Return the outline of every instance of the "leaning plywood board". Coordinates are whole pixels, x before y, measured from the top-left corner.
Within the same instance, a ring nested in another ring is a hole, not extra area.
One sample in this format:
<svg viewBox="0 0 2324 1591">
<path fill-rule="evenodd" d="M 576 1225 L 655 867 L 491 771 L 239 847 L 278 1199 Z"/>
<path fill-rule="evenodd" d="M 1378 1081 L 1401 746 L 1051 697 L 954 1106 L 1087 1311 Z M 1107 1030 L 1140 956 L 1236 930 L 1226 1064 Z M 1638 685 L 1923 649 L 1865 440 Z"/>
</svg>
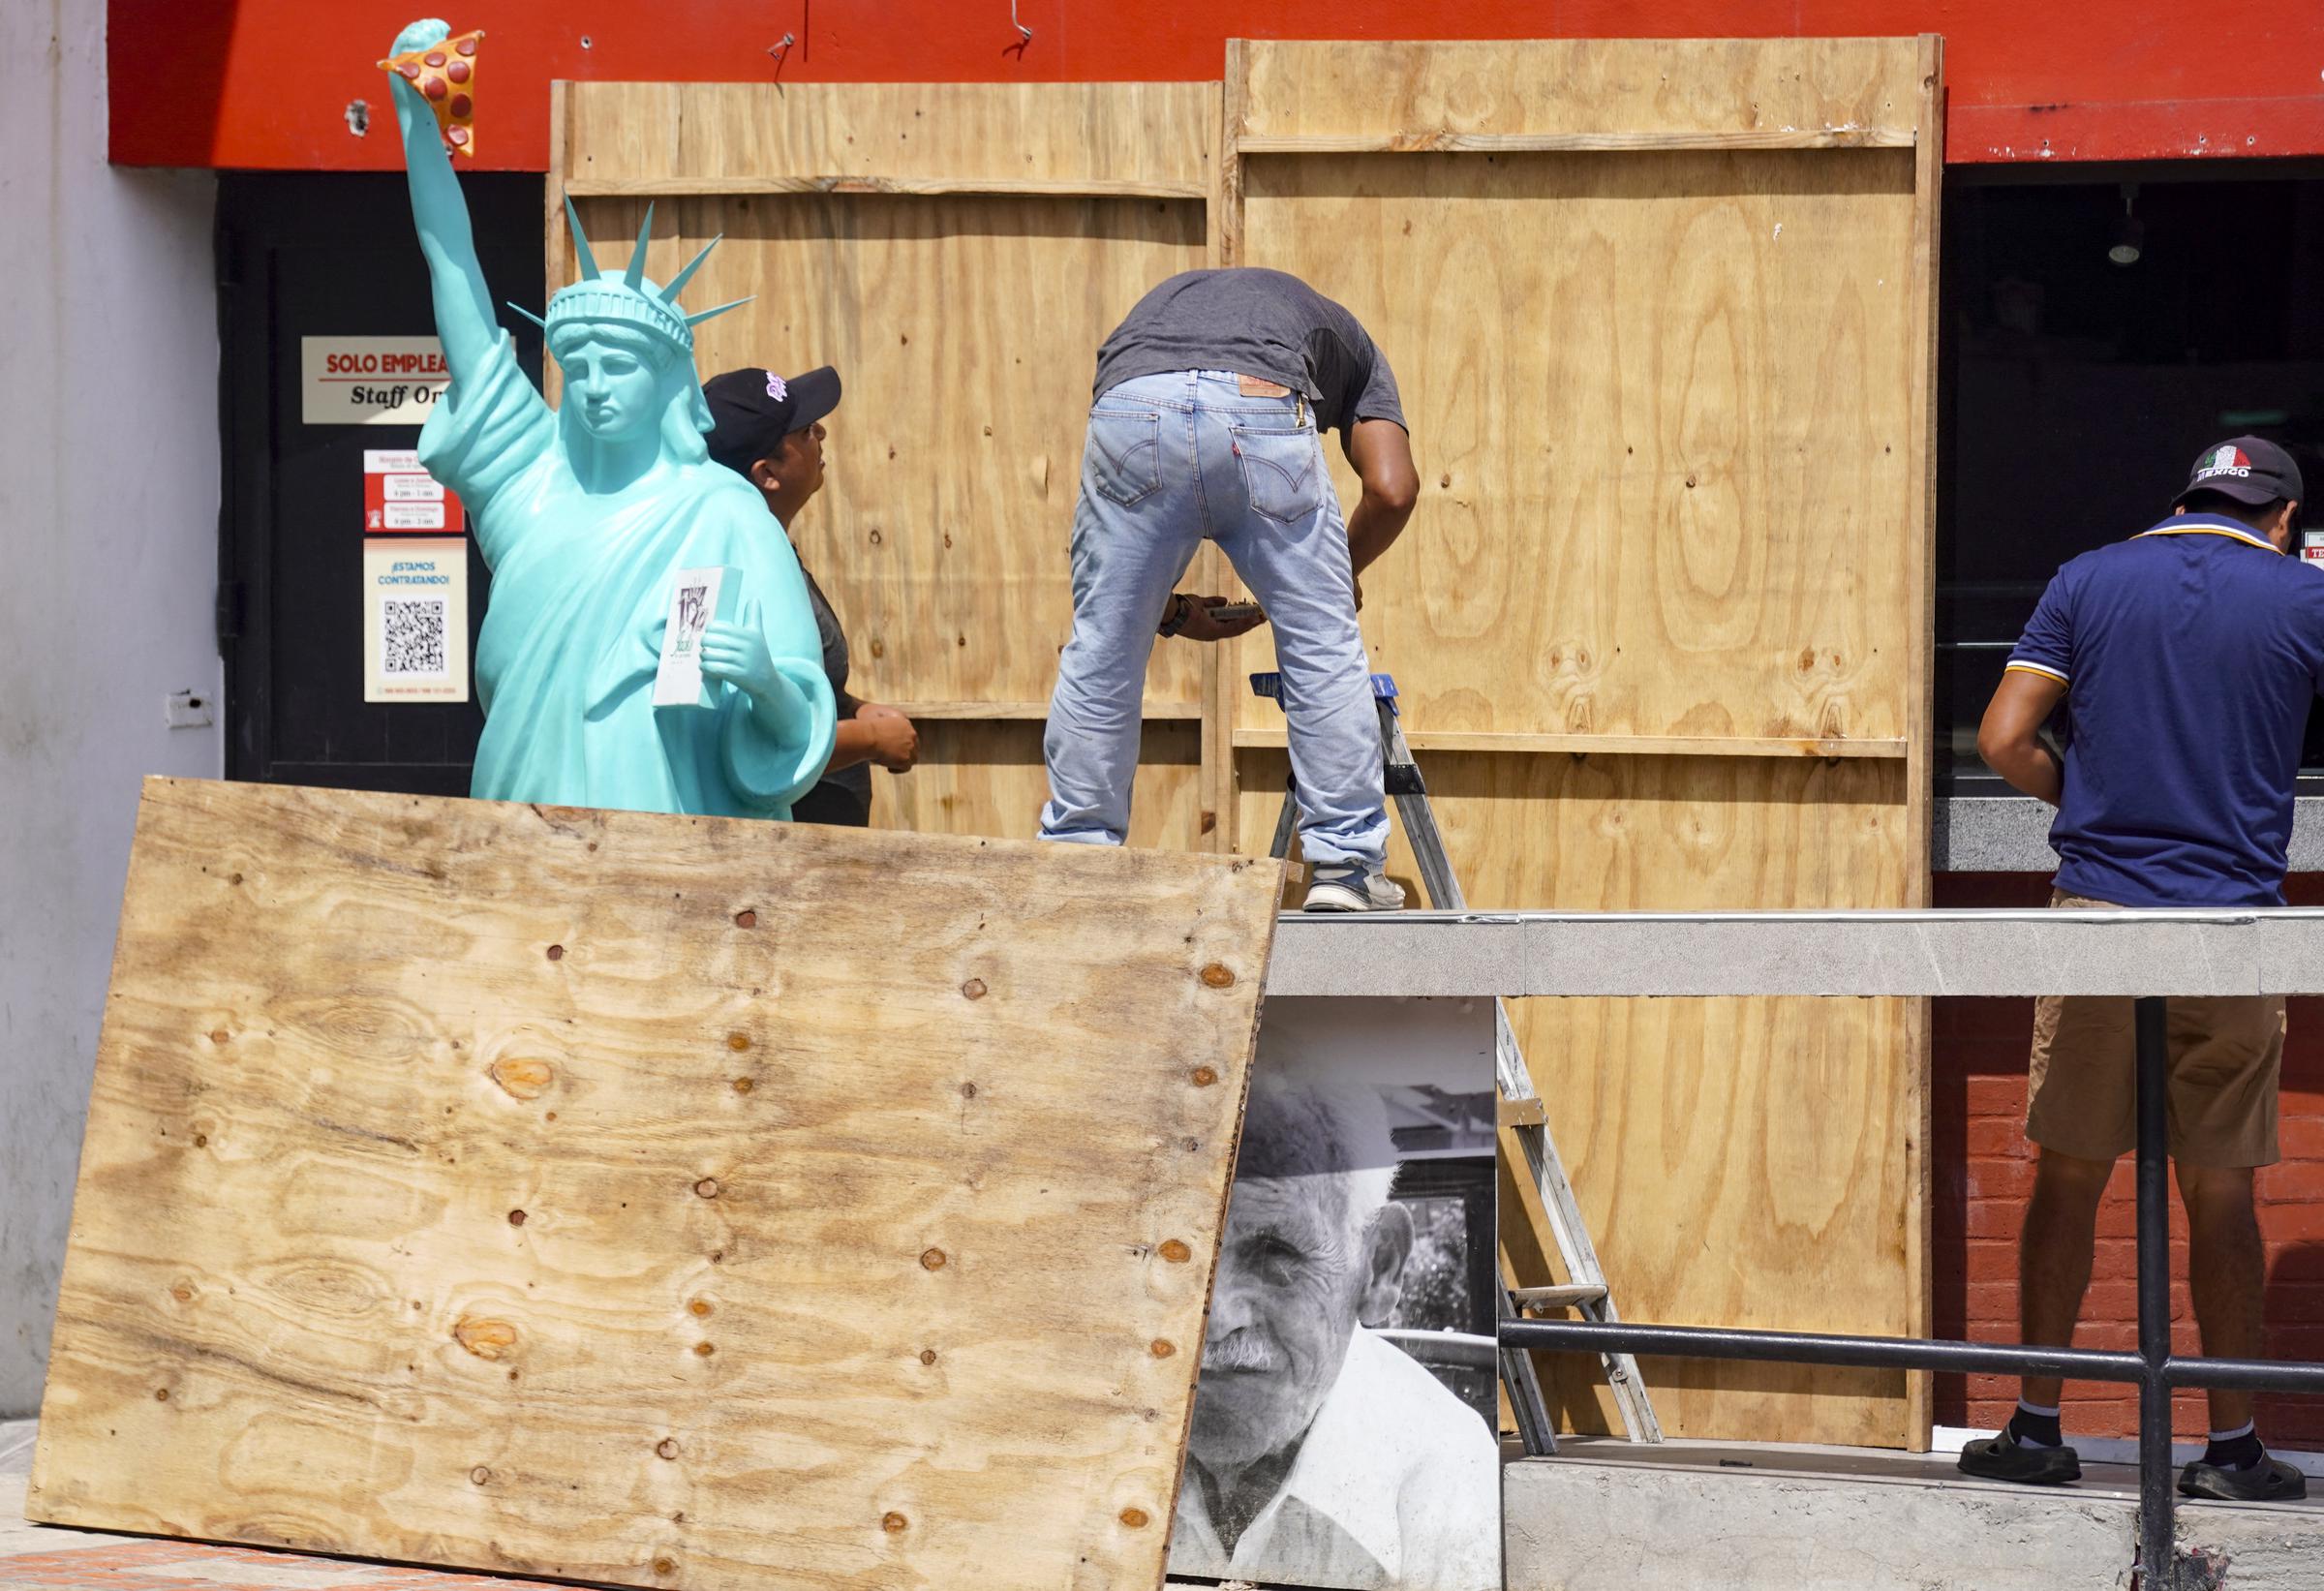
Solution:
<svg viewBox="0 0 2324 1591">
<path fill-rule="evenodd" d="M 664 1588 L 1144 1588 L 1158 1585 L 1275 904 L 1277 870 L 1268 862 L 191 781 L 152 780 L 139 812 L 27 1511 L 37 1519 Z"/>
<path fill-rule="evenodd" d="M 1940 67 L 1935 39 L 1230 44 L 1224 102 L 1227 198 L 1217 224 L 1232 262 L 1291 269 L 1350 307 L 1397 373 L 1423 492 L 1408 532 L 1368 580 L 1362 626 L 1373 667 L 1392 674 L 1471 904 L 1605 909 L 1916 906 L 1926 903 L 1932 268 Z M 1667 1010 L 1568 1000 L 1513 1014 L 1622 1314 L 1639 1320 L 1926 1334 L 1926 1030 L 1919 1001 L 1685 1003 Z M 1646 1368 L 1663 1425 L 1673 1434 L 1925 1446 L 1925 1376 L 1725 1363 Z M 1281 713 L 1238 692 L 1231 708 L 1239 791 L 1215 792 L 1242 849 L 1264 844 L 1281 785 Z M 1504 1203 L 1521 1281 L 1557 1281 L 1538 1206 Z M 1596 1424 L 1594 1360 L 1557 1364 L 1580 1424 Z M 1227 676 L 1272 665 L 1265 630 L 1222 649 Z"/>
</svg>

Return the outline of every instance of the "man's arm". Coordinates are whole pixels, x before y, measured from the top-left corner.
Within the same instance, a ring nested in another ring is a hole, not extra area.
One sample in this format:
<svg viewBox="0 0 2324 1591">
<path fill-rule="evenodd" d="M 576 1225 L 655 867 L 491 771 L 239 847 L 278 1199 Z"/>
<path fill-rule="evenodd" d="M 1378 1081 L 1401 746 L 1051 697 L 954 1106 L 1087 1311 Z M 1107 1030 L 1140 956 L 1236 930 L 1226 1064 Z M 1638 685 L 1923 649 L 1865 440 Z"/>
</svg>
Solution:
<svg viewBox="0 0 2324 1591">
<path fill-rule="evenodd" d="M 1982 719 L 1976 746 L 1983 760 L 2011 786 L 2056 807 L 2062 794 L 2062 771 L 2054 755 L 2038 741 L 2038 732 L 2067 689 L 2066 682 L 2051 674 L 2021 667 L 2007 668 Z"/>
<path fill-rule="evenodd" d="M 1353 569 L 1359 574 L 1387 551 L 1404 528 L 1416 504 L 1420 483 L 1404 427 L 1385 418 L 1357 421 L 1349 432 L 1345 450 L 1361 482 L 1361 497 L 1347 525 Z"/>
</svg>

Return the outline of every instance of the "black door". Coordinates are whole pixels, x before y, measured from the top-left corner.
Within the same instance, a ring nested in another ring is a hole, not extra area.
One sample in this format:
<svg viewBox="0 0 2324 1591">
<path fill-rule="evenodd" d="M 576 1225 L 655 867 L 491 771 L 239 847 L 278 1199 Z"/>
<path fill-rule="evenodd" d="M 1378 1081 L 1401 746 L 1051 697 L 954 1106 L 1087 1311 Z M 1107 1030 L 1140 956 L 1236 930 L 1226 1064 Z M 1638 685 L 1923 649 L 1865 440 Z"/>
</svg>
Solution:
<svg viewBox="0 0 2324 1591">
<path fill-rule="evenodd" d="M 400 174 L 228 173 L 221 177 L 217 226 L 223 446 L 219 628 L 226 682 L 227 776 L 239 780 L 465 796 L 482 718 L 473 698 L 463 703 L 365 703 L 361 599 L 365 450 L 415 448 L 418 426 L 306 425 L 302 417 L 300 338 L 314 336 L 433 336 L 429 288 Z M 480 260 L 495 298 L 541 308 L 543 179 L 490 173 L 464 179 Z M 487 574 L 471 541 L 469 556 L 470 653 L 488 599 Z M 538 329 L 504 309 L 523 367 L 537 380 L 541 355 Z"/>
</svg>

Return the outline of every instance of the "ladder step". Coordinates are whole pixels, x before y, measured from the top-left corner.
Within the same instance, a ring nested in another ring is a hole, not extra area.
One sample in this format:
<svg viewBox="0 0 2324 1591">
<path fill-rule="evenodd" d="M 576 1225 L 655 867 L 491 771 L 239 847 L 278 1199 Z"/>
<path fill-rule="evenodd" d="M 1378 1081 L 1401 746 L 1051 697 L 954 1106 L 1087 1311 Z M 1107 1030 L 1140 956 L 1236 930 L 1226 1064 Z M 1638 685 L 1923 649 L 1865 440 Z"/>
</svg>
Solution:
<svg viewBox="0 0 2324 1591">
<path fill-rule="evenodd" d="M 1600 1302 L 1607 1298 L 1607 1288 L 1601 1284 L 1566 1284 L 1551 1286 L 1521 1287 L 1512 1290 L 1512 1296 L 1520 1306 L 1534 1308 L 1572 1307 Z"/>
</svg>

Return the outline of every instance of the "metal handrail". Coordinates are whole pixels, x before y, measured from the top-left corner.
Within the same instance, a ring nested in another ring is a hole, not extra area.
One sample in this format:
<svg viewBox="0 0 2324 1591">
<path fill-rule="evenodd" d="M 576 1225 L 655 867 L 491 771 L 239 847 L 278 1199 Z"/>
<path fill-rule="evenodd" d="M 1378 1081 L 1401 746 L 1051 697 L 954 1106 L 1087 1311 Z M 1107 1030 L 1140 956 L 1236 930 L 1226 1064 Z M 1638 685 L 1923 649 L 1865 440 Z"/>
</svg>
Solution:
<svg viewBox="0 0 2324 1591">
<path fill-rule="evenodd" d="M 2142 1591 L 2192 1591 L 2211 1582 L 2175 1549 L 2170 1400 L 2176 1387 L 2221 1387 L 2324 1394 L 2324 1363 L 2177 1357 L 2170 1348 L 2166 1124 L 2167 996 L 2324 994 L 2324 909 L 2249 910 L 2070 910 L 1668 913 L 1399 913 L 1326 919 L 1286 917 L 1279 925 L 1269 994 L 1485 996 L 1949 995 L 2097 994 L 2134 997 L 2137 1064 L 2136 1207 L 2138 1352 L 2121 1353 L 2052 1347 L 1604 1322 L 1503 1320 L 1501 1347 L 2059 1376 L 2127 1383 L 2139 1387 L 2140 1569 Z"/>
</svg>

